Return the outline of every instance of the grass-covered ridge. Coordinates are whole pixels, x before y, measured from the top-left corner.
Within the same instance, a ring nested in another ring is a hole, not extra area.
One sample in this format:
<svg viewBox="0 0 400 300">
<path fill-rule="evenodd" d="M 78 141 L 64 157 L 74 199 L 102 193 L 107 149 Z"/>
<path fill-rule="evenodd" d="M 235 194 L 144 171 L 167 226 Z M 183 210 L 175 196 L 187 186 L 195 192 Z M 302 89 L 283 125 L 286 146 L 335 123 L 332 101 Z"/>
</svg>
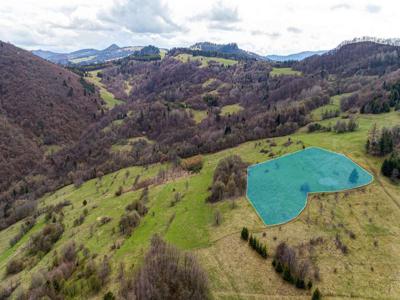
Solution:
<svg viewBox="0 0 400 300">
<path fill-rule="evenodd" d="M 141 180 L 153 177 L 162 169 L 170 168 L 170 164 L 155 164 L 147 168 L 131 167 L 84 183 L 81 187 L 67 186 L 40 200 L 40 207 L 68 200 L 73 204 L 64 208 L 65 232 L 52 250 L 31 270 L 25 270 L 11 278 L 20 277 L 24 286 L 29 285 L 30 275 L 51 263 L 54 251 L 59 250 L 71 239 L 83 244 L 100 258 L 105 254 L 110 256 L 113 269 L 112 279 L 98 296 L 102 296 L 108 290 L 117 291 L 115 280 L 117 266 L 122 260 L 134 268 L 140 264 L 151 237 L 156 232 L 178 248 L 193 251 L 208 274 L 213 296 L 217 299 L 250 299 L 274 297 L 309 299 L 310 294 L 285 283 L 273 270 L 270 259 L 264 260 L 240 239 L 240 231 L 245 225 L 272 253 L 281 240 L 293 246 L 308 245 L 311 239 L 322 238 L 324 243 L 312 247 L 311 253 L 304 249 L 304 256 L 310 255 L 319 268 L 321 280 L 315 283 L 324 295 L 339 298 L 356 297 L 360 298 L 381 299 L 382 295 L 395 299 L 400 296 L 400 285 L 397 276 L 400 270 L 399 238 L 400 228 L 397 221 L 400 217 L 400 190 L 379 174 L 381 159 L 365 155 L 364 145 L 368 131 L 374 122 L 381 126 L 391 126 L 399 123 L 400 117 L 396 112 L 379 115 L 360 115 L 359 120 L 359 130 L 351 133 L 337 134 L 333 132 L 321 132 L 309 134 L 301 131 L 291 136 L 293 143 L 285 147 L 288 137 L 273 138 L 274 144 L 265 140 L 248 142 L 234 148 L 204 156 L 204 168 L 197 174 L 179 176 L 156 186 L 150 186 L 148 206 L 149 210 L 131 236 L 123 242 L 124 237 L 115 230 L 127 204 L 139 197 L 141 190 L 129 191 L 137 175 L 141 175 Z M 238 155 L 245 161 L 252 164 L 270 159 L 263 149 L 276 156 L 299 150 L 303 146 L 296 141 L 302 141 L 305 146 L 318 146 L 345 154 L 375 175 L 376 181 L 366 188 L 346 193 L 312 195 L 306 210 L 295 220 L 283 226 L 265 228 L 249 202 L 243 197 L 236 200 L 234 209 L 231 200 L 210 204 L 205 202 L 214 171 L 219 161 L 232 154 Z M 0 269 L 3 276 L 9 258 L 20 255 L 29 238 L 43 227 L 44 221 L 42 216 L 33 228 L 11 249 L 7 242 L 17 233 L 21 222 L 0 232 Z M 74 228 L 73 223 L 86 207 L 89 211 L 82 225 Z M 337 235 L 348 248 L 348 253 L 344 254 L 336 247 Z M 222 224 L 215 226 L 215 215 L 218 210 L 222 215 Z M 112 218 L 109 223 L 100 226 L 98 219 L 105 216 Z M 172 205 L 172 201 L 176 192 L 182 193 L 182 199 Z M 120 197 L 114 194 L 121 186 L 125 192 Z"/>
</svg>

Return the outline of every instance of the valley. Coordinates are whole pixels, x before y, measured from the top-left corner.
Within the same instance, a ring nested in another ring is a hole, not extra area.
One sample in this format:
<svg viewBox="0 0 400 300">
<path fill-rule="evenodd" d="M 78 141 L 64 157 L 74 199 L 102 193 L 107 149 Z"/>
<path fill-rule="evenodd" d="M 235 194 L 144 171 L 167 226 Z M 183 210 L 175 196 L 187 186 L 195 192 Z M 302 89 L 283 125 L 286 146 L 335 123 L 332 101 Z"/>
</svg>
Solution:
<svg viewBox="0 0 400 300">
<path fill-rule="evenodd" d="M 399 45 L 365 40 L 346 43 L 332 50 L 298 60 L 273 62 L 255 53 L 243 50 L 236 44 L 197 43 L 191 46 L 166 50 L 155 46 L 133 47 L 111 46 L 103 50 L 85 49 L 69 55 L 56 53 L 40 52 L 49 62 L 11 44 L 0 42 L 0 65 L 8 72 L 0 72 L 0 155 L 0 299 L 148 299 L 396 299 L 400 297 L 400 224 L 400 158 L 400 74 Z M 324 156 L 309 169 L 295 156 L 290 164 L 303 169 L 300 175 L 261 169 L 257 183 L 266 189 L 258 201 L 264 205 L 278 194 L 269 183 L 276 180 L 288 196 L 284 200 L 290 204 L 298 194 L 305 196 L 311 190 L 300 183 L 310 173 L 311 182 L 321 184 L 320 179 L 331 171 L 346 191 L 309 193 L 304 210 L 289 215 L 279 203 L 272 216 L 256 210 L 247 198 L 249 166 L 276 159 L 295 152 L 306 153 L 319 148 L 345 155 L 355 163 L 340 165 L 339 156 Z M 347 172 L 339 179 L 339 171 L 343 165 Z M 286 219 L 278 223 L 278 210 Z M 129 55 L 118 55 L 127 50 Z"/>
<path fill-rule="evenodd" d="M 246 198 L 227 200 L 217 204 L 207 204 L 205 200 L 215 166 L 219 160 L 233 153 L 237 154 L 249 163 L 256 163 L 269 159 L 259 150 L 269 147 L 265 140 L 252 141 L 228 150 L 205 156 L 203 169 L 197 174 L 184 176 L 159 185 L 149 187 L 149 211 L 131 237 L 124 239 L 113 231 L 126 205 L 139 197 L 141 191 L 127 192 L 115 197 L 118 188 L 128 189 L 139 173 L 142 179 L 156 176 L 160 170 L 171 168 L 171 164 L 156 164 L 145 168 L 131 167 L 87 182 L 78 188 L 71 185 L 43 197 L 38 206 L 54 205 L 67 199 L 72 203 L 64 209 L 65 216 L 64 221 L 66 228 L 62 238 L 56 243 L 53 251 L 60 249 L 71 239 L 84 245 L 99 256 L 109 255 L 114 270 L 122 260 L 129 265 L 140 264 L 151 237 L 155 232 L 181 249 L 190 250 L 195 253 L 210 275 L 211 289 L 213 296 L 218 299 L 234 298 L 297 297 L 308 299 L 308 294 L 286 284 L 273 272 L 270 258 L 265 261 L 252 252 L 239 236 L 242 227 L 247 226 L 251 232 L 265 242 L 270 253 L 282 240 L 295 247 L 304 247 L 311 239 L 322 238 L 323 243 L 304 250 L 303 256 L 309 256 L 318 265 L 320 280 L 315 283 L 327 298 L 352 297 L 374 299 L 381 299 L 382 292 L 395 299 L 400 293 L 398 282 L 395 278 L 400 259 L 393 247 L 398 247 L 396 241 L 400 233 L 400 228 L 396 221 L 400 216 L 398 189 L 391 184 L 378 173 L 380 160 L 364 155 L 364 143 L 371 120 L 379 126 L 392 126 L 399 122 L 400 114 L 393 112 L 384 116 L 365 115 L 359 118 L 360 130 L 354 133 L 339 134 L 331 133 L 315 133 L 311 134 L 299 132 L 290 136 L 294 143 L 287 147 L 283 146 L 288 137 L 273 138 L 277 145 L 271 148 L 278 156 L 298 150 L 300 146 L 295 141 L 301 141 L 307 146 L 318 146 L 345 154 L 375 175 L 374 183 L 358 190 L 337 193 L 311 195 L 306 210 L 295 220 L 283 226 L 265 227 Z M 4 276 L 7 261 L 23 252 L 23 247 L 31 235 L 40 230 L 45 225 L 42 216 L 29 233 L 11 249 L 6 242 L 17 232 L 20 222 L 0 232 L 1 246 L 0 267 Z M 49 252 L 33 269 L 21 272 L 22 284 L 27 286 L 31 274 L 46 266 L 54 256 Z M 74 228 L 73 221 L 81 213 L 83 200 L 87 200 L 88 215 L 82 225 Z M 345 255 L 335 246 L 335 235 L 340 235 L 349 250 Z M 182 200 L 175 205 L 170 206 L 174 193 L 182 193 Z M 222 213 L 222 223 L 215 226 L 215 211 Z M 99 226 L 98 219 L 105 216 L 112 218 L 109 223 Z M 113 279 L 103 291 L 110 289 L 115 292 L 116 287 Z M 348 237 L 347 231 L 354 233 L 355 238 Z M 394 278 L 388 287 L 386 278 Z"/>
</svg>

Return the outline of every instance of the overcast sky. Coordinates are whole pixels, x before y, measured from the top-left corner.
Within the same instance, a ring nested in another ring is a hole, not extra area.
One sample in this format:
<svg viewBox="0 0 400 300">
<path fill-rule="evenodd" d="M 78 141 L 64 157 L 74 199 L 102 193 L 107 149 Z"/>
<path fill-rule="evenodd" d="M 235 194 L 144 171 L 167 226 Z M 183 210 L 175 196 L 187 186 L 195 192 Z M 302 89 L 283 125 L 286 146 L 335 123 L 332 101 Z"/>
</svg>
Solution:
<svg viewBox="0 0 400 300">
<path fill-rule="evenodd" d="M 237 42 L 241 48 L 261 54 L 285 54 L 307 50 L 323 50 L 335 48 L 341 41 L 363 36 L 374 36 L 384 38 L 399 37 L 400 20 L 399 16 L 400 1 L 378 0 L 365 1 L 359 0 L 225 0 L 218 1 L 206 0 L 39 0 L 2 0 L 0 6 L 0 40 L 7 41 L 28 49 L 43 49 L 57 51 L 70 51 L 88 47 L 104 48 L 115 42 L 119 46 L 152 44 L 161 47 L 187 46 L 200 41 L 209 41 L 217 43 Z"/>
</svg>

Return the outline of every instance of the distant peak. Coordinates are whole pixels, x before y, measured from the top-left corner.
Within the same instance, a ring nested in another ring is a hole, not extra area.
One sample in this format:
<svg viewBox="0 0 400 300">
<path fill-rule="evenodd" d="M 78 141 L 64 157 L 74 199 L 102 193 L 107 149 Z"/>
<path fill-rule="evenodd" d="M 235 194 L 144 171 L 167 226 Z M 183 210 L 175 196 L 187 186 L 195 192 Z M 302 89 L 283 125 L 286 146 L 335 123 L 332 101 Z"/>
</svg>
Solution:
<svg viewBox="0 0 400 300">
<path fill-rule="evenodd" d="M 111 45 L 105 49 L 103 50 L 105 51 L 109 51 L 121 49 L 120 48 L 118 45 L 114 44 L 113 44 Z"/>
</svg>

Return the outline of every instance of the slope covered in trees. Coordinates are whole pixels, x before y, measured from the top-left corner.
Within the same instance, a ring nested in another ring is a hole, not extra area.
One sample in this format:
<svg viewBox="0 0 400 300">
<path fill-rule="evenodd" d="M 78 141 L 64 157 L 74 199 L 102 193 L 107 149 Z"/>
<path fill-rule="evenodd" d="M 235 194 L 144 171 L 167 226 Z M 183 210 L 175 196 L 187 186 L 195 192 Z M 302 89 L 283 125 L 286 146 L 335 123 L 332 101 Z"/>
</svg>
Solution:
<svg viewBox="0 0 400 300">
<path fill-rule="evenodd" d="M 0 42 L 0 147 L 0 194 L 8 189 L 19 180 L 26 180 L 28 175 L 35 176 L 35 171 L 40 165 L 47 150 L 61 147 L 77 140 L 88 126 L 98 120 L 101 103 L 94 90 L 81 78 L 75 74 L 35 56 L 29 52 L 16 47 L 8 43 Z M 14 186 L 11 190 L 11 195 L 30 191 L 28 186 Z"/>
</svg>

